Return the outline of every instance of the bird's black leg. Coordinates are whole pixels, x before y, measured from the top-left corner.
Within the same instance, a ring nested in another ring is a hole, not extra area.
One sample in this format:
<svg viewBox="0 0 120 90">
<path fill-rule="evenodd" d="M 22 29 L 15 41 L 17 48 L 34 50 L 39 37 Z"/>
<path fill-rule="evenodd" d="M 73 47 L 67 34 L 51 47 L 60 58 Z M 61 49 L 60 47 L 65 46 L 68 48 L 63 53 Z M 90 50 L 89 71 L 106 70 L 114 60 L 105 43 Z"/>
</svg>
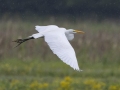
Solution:
<svg viewBox="0 0 120 90">
<path fill-rule="evenodd" d="M 35 38 L 33 37 L 27 37 L 29 38 L 22 39 L 18 39 L 14 41 L 12 41 L 18 43 L 18 45 L 14 47 L 20 46 L 19 45 L 26 41 L 33 39 Z"/>
</svg>

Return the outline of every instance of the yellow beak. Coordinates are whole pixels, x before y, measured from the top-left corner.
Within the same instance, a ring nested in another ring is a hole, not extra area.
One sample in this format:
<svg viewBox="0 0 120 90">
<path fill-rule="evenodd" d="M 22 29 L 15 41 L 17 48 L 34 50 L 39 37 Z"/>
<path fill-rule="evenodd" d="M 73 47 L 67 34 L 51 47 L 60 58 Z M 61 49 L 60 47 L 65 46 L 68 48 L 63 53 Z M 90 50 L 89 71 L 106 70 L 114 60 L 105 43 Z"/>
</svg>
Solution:
<svg viewBox="0 0 120 90">
<path fill-rule="evenodd" d="M 83 31 L 75 30 L 74 31 L 74 32 L 79 33 L 85 34 L 84 33 Z"/>
</svg>

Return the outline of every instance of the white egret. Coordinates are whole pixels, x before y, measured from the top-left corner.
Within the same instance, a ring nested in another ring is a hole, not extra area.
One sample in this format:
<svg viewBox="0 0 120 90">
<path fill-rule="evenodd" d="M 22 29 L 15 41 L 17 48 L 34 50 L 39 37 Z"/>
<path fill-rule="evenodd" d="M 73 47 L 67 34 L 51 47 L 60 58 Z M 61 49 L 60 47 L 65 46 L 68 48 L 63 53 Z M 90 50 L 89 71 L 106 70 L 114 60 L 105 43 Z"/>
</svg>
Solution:
<svg viewBox="0 0 120 90">
<path fill-rule="evenodd" d="M 23 39 L 18 39 L 13 42 L 17 42 L 19 44 L 16 47 L 20 45 L 22 43 L 28 40 L 32 39 L 36 39 L 42 37 L 45 39 L 45 43 L 46 41 L 48 45 L 53 52 L 55 54 L 65 63 L 69 65 L 75 70 L 82 71 L 79 68 L 78 63 L 77 61 L 75 52 L 73 48 L 70 44 L 68 40 L 72 40 L 74 38 L 74 34 L 77 33 L 85 33 L 82 31 L 70 29 L 67 30 L 64 28 L 59 27 L 55 25 L 49 25 L 47 26 L 35 26 L 35 29 L 39 32 L 37 33 L 32 35 L 27 38 Z"/>
</svg>

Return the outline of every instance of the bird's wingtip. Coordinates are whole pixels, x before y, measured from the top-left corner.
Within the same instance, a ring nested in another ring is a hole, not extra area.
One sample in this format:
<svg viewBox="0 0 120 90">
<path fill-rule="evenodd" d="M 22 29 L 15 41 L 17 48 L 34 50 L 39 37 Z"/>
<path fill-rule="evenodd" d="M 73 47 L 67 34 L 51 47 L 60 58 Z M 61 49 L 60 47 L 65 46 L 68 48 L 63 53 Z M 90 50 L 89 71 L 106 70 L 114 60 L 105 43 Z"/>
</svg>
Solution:
<svg viewBox="0 0 120 90">
<path fill-rule="evenodd" d="M 84 70 L 79 70 L 80 72 Z"/>
<path fill-rule="evenodd" d="M 78 71 L 80 72 L 84 70 L 79 69 L 73 69 Z"/>
</svg>

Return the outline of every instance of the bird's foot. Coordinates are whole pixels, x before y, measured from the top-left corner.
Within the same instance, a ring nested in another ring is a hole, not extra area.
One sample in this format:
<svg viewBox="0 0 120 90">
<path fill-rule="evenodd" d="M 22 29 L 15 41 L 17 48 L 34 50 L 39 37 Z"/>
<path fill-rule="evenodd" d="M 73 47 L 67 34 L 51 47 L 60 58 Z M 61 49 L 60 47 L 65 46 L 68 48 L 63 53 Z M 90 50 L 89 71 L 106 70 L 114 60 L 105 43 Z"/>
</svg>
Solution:
<svg viewBox="0 0 120 90">
<path fill-rule="evenodd" d="M 22 43 L 31 39 L 34 39 L 34 37 L 27 37 L 29 38 L 22 39 L 18 39 L 14 41 L 12 41 L 18 43 L 18 45 L 16 47 L 20 45 Z"/>
<path fill-rule="evenodd" d="M 12 41 L 18 43 L 14 48 L 18 46 L 26 40 L 23 39 L 18 39 L 14 41 Z"/>
<path fill-rule="evenodd" d="M 24 41 L 24 39 L 18 39 L 12 42 L 20 43 L 23 43 Z"/>
</svg>

